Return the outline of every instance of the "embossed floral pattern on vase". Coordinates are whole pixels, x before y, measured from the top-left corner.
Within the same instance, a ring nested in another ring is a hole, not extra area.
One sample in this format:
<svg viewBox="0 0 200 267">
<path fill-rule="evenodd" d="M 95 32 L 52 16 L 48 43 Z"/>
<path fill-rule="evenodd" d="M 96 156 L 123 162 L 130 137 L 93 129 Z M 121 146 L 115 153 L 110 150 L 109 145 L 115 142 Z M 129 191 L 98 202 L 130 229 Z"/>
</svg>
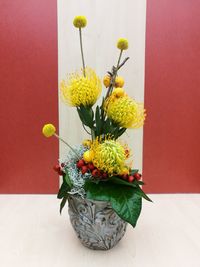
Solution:
<svg viewBox="0 0 200 267">
<path fill-rule="evenodd" d="M 92 249 L 99 250 L 107 250 L 115 246 L 121 239 L 125 235 L 126 227 L 127 223 L 120 218 L 113 210 L 111 206 L 108 202 L 102 201 L 92 201 L 78 197 L 70 196 L 69 199 L 69 208 L 68 210 L 70 218 L 71 223 L 78 237 L 84 246 Z"/>
</svg>

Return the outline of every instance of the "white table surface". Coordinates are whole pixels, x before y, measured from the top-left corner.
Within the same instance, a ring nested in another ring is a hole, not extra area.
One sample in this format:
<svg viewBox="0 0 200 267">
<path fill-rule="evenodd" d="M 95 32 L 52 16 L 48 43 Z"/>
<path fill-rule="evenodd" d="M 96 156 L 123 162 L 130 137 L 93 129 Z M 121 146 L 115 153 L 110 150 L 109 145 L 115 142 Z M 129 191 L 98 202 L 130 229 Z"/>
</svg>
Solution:
<svg viewBox="0 0 200 267">
<path fill-rule="evenodd" d="M 134 230 L 130 225 L 124 237 L 117 246 L 108 251 L 94 251 L 87 248 L 83 247 L 75 235 L 68 219 L 67 209 L 65 208 L 61 217 L 59 214 L 59 200 L 57 200 L 55 195 L 0 195 L 0 267 L 65 267 L 69 266 L 78 267 L 99 267 L 97 266 L 119 267 L 200 267 L 200 194 L 174 194 L 158 195 L 150 195 L 154 202 L 153 204 L 143 200 L 143 210 L 137 226 Z"/>
</svg>

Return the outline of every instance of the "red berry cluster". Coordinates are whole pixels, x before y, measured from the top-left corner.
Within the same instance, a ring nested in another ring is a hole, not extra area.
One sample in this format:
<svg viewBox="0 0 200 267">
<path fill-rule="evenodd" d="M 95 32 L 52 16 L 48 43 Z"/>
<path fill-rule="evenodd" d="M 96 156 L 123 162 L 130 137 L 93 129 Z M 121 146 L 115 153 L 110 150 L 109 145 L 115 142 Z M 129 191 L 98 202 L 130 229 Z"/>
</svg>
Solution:
<svg viewBox="0 0 200 267">
<path fill-rule="evenodd" d="M 126 180 L 131 183 L 135 180 L 139 180 L 138 181 L 141 179 L 142 175 L 137 172 L 138 173 L 132 174 L 134 175 L 129 175 L 127 174 L 122 176 L 122 179 Z"/>
<path fill-rule="evenodd" d="M 107 178 L 107 174 L 102 172 L 93 165 L 93 163 L 87 163 L 82 159 L 77 162 L 77 168 L 81 170 L 82 174 L 84 174 L 88 172 L 91 172 L 92 176 L 96 178 L 106 179 Z"/>
<path fill-rule="evenodd" d="M 61 169 L 61 167 L 65 167 L 64 166 L 62 162 L 61 166 L 58 164 L 57 164 L 52 168 L 60 175 L 64 175 L 64 173 Z"/>
</svg>

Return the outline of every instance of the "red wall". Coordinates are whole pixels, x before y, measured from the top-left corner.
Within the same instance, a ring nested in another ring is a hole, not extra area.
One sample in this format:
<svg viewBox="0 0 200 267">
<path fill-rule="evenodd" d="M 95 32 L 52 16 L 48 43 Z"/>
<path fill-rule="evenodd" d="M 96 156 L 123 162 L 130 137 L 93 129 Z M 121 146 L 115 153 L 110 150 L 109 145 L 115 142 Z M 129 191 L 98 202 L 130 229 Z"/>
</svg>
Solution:
<svg viewBox="0 0 200 267">
<path fill-rule="evenodd" d="M 51 121 L 57 125 L 58 110 L 57 85 L 57 9 L 55 0 L 1 0 L 0 5 L 1 28 L 0 41 L 0 64 L 1 82 L 0 115 L 1 134 L 0 145 L 0 193 L 55 193 L 58 188 L 58 178 L 51 168 L 58 158 L 58 144 L 56 139 L 46 139 L 40 134 L 43 123 Z M 200 192 L 200 144 L 199 140 L 200 132 L 200 107 L 199 103 L 200 95 L 200 36 L 199 32 L 200 18 L 199 14 L 200 2 L 195 0 L 157 0 L 153 1 L 147 0 L 146 62 L 145 95 L 145 105 L 148 111 L 148 116 L 144 131 L 144 179 L 147 184 L 146 192 Z"/>
<path fill-rule="evenodd" d="M 144 179 L 147 184 L 146 191 L 151 192 L 200 192 L 200 102 L 200 12 L 200 1 L 192 0 L 162 0 L 152 1 L 148 0 L 147 5 L 146 53 L 145 103 L 148 112 L 148 116 L 144 131 Z"/>
<path fill-rule="evenodd" d="M 41 132 L 41 128 L 44 122 L 51 121 L 57 125 L 58 110 L 57 101 L 57 9 L 55 0 L 0 0 L 1 31 L 0 38 L 0 64 L 1 82 L 0 115 L 1 134 L 0 145 L 0 193 L 52 193 L 57 191 L 58 187 L 58 178 L 51 168 L 58 158 L 58 144 L 56 140 L 48 140 L 42 137 Z"/>
</svg>

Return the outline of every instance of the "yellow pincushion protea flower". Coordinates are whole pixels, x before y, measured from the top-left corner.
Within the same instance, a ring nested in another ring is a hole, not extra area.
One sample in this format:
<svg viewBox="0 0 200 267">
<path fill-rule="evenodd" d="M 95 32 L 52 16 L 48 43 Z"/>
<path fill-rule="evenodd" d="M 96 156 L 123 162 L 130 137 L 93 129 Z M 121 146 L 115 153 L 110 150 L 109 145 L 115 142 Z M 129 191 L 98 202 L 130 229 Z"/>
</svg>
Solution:
<svg viewBox="0 0 200 267">
<path fill-rule="evenodd" d="M 85 75 L 84 77 L 83 72 L 79 72 L 73 73 L 68 75 L 67 80 L 63 80 L 60 87 L 62 99 L 63 99 L 65 103 L 72 106 L 79 107 L 82 105 L 86 107 L 90 107 L 94 105 L 100 95 L 102 88 L 100 79 L 92 69 L 87 67 L 85 70 Z"/>
<path fill-rule="evenodd" d="M 145 110 L 142 103 L 138 103 L 127 95 L 126 94 L 123 96 L 118 98 L 112 95 L 108 98 L 105 104 L 105 109 L 107 116 L 117 124 L 122 127 L 127 128 L 137 128 L 141 127 L 144 123 L 144 122 L 146 115 Z"/>
<path fill-rule="evenodd" d="M 117 174 L 121 174 L 125 167 L 125 163 L 126 157 L 124 147 L 118 142 L 114 140 L 106 140 L 101 143 L 97 140 L 95 140 L 92 144 L 91 148 L 94 153 L 93 154 L 93 159 L 92 161 L 95 167 L 102 171 L 107 173 L 110 175 Z"/>
</svg>

